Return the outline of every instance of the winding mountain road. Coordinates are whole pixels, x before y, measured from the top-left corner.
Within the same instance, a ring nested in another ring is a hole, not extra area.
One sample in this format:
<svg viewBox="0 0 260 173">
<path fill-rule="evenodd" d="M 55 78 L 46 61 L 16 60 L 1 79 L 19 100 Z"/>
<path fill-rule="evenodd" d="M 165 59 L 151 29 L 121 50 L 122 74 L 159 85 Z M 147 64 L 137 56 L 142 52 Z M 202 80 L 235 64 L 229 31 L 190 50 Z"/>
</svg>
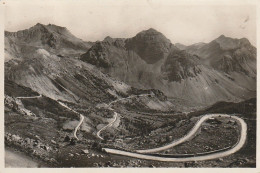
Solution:
<svg viewBox="0 0 260 173">
<path fill-rule="evenodd" d="M 98 138 L 101 138 L 99 139 L 104 140 L 100 135 L 101 132 L 107 128 L 112 126 L 115 121 L 116 121 L 118 115 L 115 111 L 113 117 L 114 118 L 111 122 L 99 130 L 97 133 Z"/>
<path fill-rule="evenodd" d="M 76 127 L 74 131 L 74 137 L 78 140 L 79 140 L 77 136 L 77 131 L 82 123 L 83 123 L 84 117 L 83 115 L 77 112 L 70 108 L 65 104 L 57 100 L 56 100 L 59 104 L 67 109 L 68 109 L 73 112 L 79 115 L 80 115 L 80 121 L 78 125 Z M 38 98 L 42 97 L 42 94 L 38 95 L 40 96 L 36 96 L 22 97 L 15 97 L 18 99 L 29 99 Z"/>
<path fill-rule="evenodd" d="M 247 135 L 247 125 L 244 120 L 236 116 L 232 116 L 225 114 L 209 114 L 205 115 L 200 119 L 197 122 L 190 132 L 183 137 L 167 145 L 160 147 L 149 149 L 140 150 L 136 150 L 136 152 L 130 152 L 116 149 L 104 148 L 102 149 L 108 153 L 127 156 L 137 158 L 149 160 L 161 161 L 170 162 L 179 162 L 196 161 L 209 160 L 224 157 L 232 154 L 236 152 L 241 149 L 244 145 L 246 141 Z M 168 157 L 148 155 L 147 153 L 153 153 L 161 151 L 166 150 L 173 147 L 185 142 L 193 138 L 197 133 L 203 122 L 211 118 L 217 118 L 215 117 L 231 118 L 238 122 L 240 126 L 240 138 L 236 145 L 227 150 L 222 151 L 215 153 L 210 153 L 206 155 L 201 155 L 190 157 L 179 158 L 173 157 Z M 80 120 L 74 131 L 74 136 L 78 141 L 77 132 L 84 120 L 84 116 L 69 107 L 65 104 L 59 101 L 57 101 L 60 105 L 79 115 L 80 115 Z M 103 139 L 100 135 L 100 133 L 109 127 L 113 125 L 117 118 L 118 114 L 114 111 L 114 119 L 108 124 L 102 128 L 96 133 L 98 137 L 103 140 Z M 139 96 L 148 96 L 154 94 L 144 94 L 140 95 L 136 95 L 125 98 L 118 99 L 109 103 L 108 105 L 110 110 L 114 110 L 111 106 L 114 103 L 124 100 Z M 19 99 L 38 98 L 42 97 L 41 93 L 39 96 L 21 97 L 15 97 Z"/>
<path fill-rule="evenodd" d="M 42 97 L 42 94 L 38 95 L 40 96 L 35 96 L 21 97 L 15 97 L 18 99 L 27 99 L 38 98 Z"/>
<path fill-rule="evenodd" d="M 79 140 L 79 138 L 77 136 L 77 132 L 79 128 L 83 122 L 84 120 L 84 116 L 81 114 L 72 109 L 65 104 L 57 100 L 56 100 L 60 105 L 79 115 L 80 116 L 80 120 L 78 124 L 75 129 L 73 134 L 76 139 Z M 113 101 L 108 104 L 110 110 L 115 110 L 111 108 L 111 106 L 112 104 L 117 102 L 120 101 L 136 97 L 140 97 L 147 96 L 151 95 L 151 96 L 155 94 L 140 94 L 142 95 L 138 95 L 128 96 L 130 97 L 118 99 Z M 97 132 L 98 139 L 99 138 L 103 140 L 104 140 L 100 135 L 100 133 L 106 129 L 107 128 L 111 126 L 112 126 L 112 125 L 116 120 L 118 115 L 119 114 L 114 111 L 114 120 L 105 126 Z M 16 98 L 21 99 L 27 99 L 38 98 L 42 97 L 41 93 L 39 96 L 20 97 L 16 97 Z"/>
<path fill-rule="evenodd" d="M 119 114 L 113 110 L 115 109 L 111 108 L 112 104 L 113 104 L 120 101 L 130 99 L 136 97 L 152 96 L 154 96 L 154 94 L 142 94 L 140 95 L 133 95 L 125 98 L 121 98 L 110 102 L 108 105 L 108 109 L 112 110 L 113 111 L 114 111 L 114 120 L 105 126 L 97 132 L 97 137 L 101 139 L 101 140 L 105 140 L 100 136 L 100 133 L 106 129 L 106 128 L 111 127 L 116 120 L 118 115 Z"/>
<path fill-rule="evenodd" d="M 165 150 L 171 148 L 189 140 L 194 137 L 204 121 L 208 120 L 208 119 L 221 116 L 222 117 L 232 117 L 229 115 L 212 114 L 210 115 L 206 115 L 202 117 L 202 118 L 198 120 L 194 127 L 190 130 L 190 132 L 183 137 L 167 145 L 161 147 L 150 149 L 141 150 L 137 150 L 136 152 L 141 153 L 153 153 Z M 238 122 L 238 119 L 234 119 L 237 120 Z M 242 118 L 241 120 L 243 121 Z M 233 116 L 232 118 L 234 118 Z"/>
<path fill-rule="evenodd" d="M 130 99 L 135 97 L 139 97 L 150 96 L 154 96 L 154 94 L 142 94 L 140 95 L 133 95 L 125 98 L 121 98 L 113 101 L 108 104 L 109 107 L 113 104 L 119 101 Z"/>
<path fill-rule="evenodd" d="M 74 131 L 74 134 L 73 134 L 76 139 L 79 140 L 79 138 L 77 136 L 77 132 L 82 123 L 83 123 L 84 117 L 83 115 L 77 112 L 69 107 L 65 104 L 59 101 L 58 102 L 59 104 L 64 107 L 77 114 L 80 116 L 80 120 Z"/>
<path fill-rule="evenodd" d="M 114 149 L 106 148 L 102 149 L 108 153 L 127 156 L 137 158 L 149 160 L 161 161 L 172 162 L 179 162 L 196 161 L 209 160 L 224 157 L 232 154 L 236 152 L 242 148 L 246 141 L 247 135 L 247 125 L 244 120 L 236 116 L 232 116 L 225 114 L 210 114 L 204 116 L 200 119 L 189 133 L 185 136 L 165 146 L 151 149 L 143 150 L 137 150 L 135 154 L 135 152 L 131 152 Z M 188 157 L 184 158 L 174 158 L 155 156 L 143 154 L 144 153 L 152 153 L 168 149 L 175 146 L 180 144 L 190 139 L 195 135 L 202 124 L 204 122 L 210 118 L 212 118 L 217 117 L 232 118 L 236 121 L 237 121 L 240 126 L 240 132 L 241 130 L 239 142 L 229 150 L 219 152 L 201 156 Z"/>
<path fill-rule="evenodd" d="M 84 117 L 82 114 L 78 114 L 80 115 L 80 121 L 78 125 L 76 127 L 74 131 L 74 137 L 78 140 L 79 140 L 77 136 L 77 132 L 82 123 L 83 123 Z"/>
</svg>

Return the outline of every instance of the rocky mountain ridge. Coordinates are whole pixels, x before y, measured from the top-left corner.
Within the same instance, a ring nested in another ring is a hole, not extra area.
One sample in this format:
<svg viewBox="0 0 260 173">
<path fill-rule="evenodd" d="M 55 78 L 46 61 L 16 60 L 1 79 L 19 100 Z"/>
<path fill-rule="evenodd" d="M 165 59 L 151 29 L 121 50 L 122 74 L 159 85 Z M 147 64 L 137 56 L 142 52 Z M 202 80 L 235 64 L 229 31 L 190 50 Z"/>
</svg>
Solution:
<svg viewBox="0 0 260 173">
<path fill-rule="evenodd" d="M 84 41 L 74 36 L 70 32 L 67 28 L 51 24 L 45 25 L 38 23 L 28 29 L 22 30 L 15 32 L 11 32 L 5 31 L 5 48 L 7 60 L 13 59 L 21 57 L 27 54 L 27 52 L 31 52 L 41 48 L 45 49 L 50 52 L 64 56 L 78 56 L 85 51 L 86 51 L 91 47 L 93 43 Z"/>
<path fill-rule="evenodd" d="M 110 75 L 131 85 L 143 88 L 154 88 L 162 90 L 167 96 L 191 100 L 198 103 L 209 104 L 223 100 L 242 100 L 248 96 L 249 98 L 255 95 L 256 88 L 255 83 L 256 66 L 255 65 L 256 49 L 251 45 L 247 39 L 234 39 L 221 36 L 208 44 L 204 43 L 195 44 L 189 47 L 182 46 L 183 51 L 177 47 L 181 45 L 174 45 L 161 33 L 153 29 L 149 29 L 139 33 L 132 38 L 124 39 L 109 39 L 110 41 L 105 40 L 97 43 L 84 54 L 81 55 L 81 60 L 94 65 Z M 239 92 L 240 94 L 234 92 Z"/>
<path fill-rule="evenodd" d="M 251 77 L 255 77 L 256 71 L 255 72 L 256 67 L 255 62 L 256 64 L 256 48 L 250 43 L 248 39 L 244 38 L 239 39 L 235 39 L 222 35 L 214 40 L 208 43 L 195 44 L 188 46 L 183 46 L 182 49 L 192 54 L 199 56 L 204 60 L 203 62 L 218 70 L 223 71 L 230 74 L 232 72 L 244 73 L 251 76 Z"/>
<path fill-rule="evenodd" d="M 7 62 L 5 66 L 7 73 L 8 79 L 19 81 L 18 83 L 36 89 L 42 88 L 43 83 L 31 84 L 29 78 L 26 83 L 24 79 L 29 76 L 40 74 L 41 78 L 51 77 L 53 81 L 62 76 L 71 76 L 73 80 L 65 85 L 75 83 L 73 74 L 81 73 L 84 68 L 91 70 L 93 67 L 102 73 L 106 74 L 118 81 L 124 82 L 130 86 L 142 89 L 158 89 L 162 91 L 169 97 L 188 100 L 197 104 L 207 105 L 212 104 L 218 101 L 239 101 L 250 98 L 255 96 L 256 90 L 256 48 L 252 46 L 247 39 L 234 39 L 222 36 L 209 43 L 200 43 L 186 47 L 182 44 L 180 49 L 178 44 L 173 44 L 161 33 L 151 28 L 141 32 L 132 38 L 127 39 L 106 37 L 103 41 L 97 41 L 91 46 L 71 34 L 66 28 L 53 25 L 46 25 L 38 24 L 29 29 L 15 33 L 6 32 L 5 37 L 5 49 Z M 28 71 L 23 80 L 20 74 L 24 73 L 23 71 Z M 55 85 L 51 80 L 47 79 L 50 86 Z M 49 89 L 45 89 L 44 92 L 48 93 Z M 108 77 L 101 77 L 105 81 Z M 37 62 L 37 64 L 32 66 L 33 62 Z M 74 57 L 81 57 L 79 60 Z M 74 70 L 80 67 L 81 70 Z M 33 68 L 33 72 L 29 70 Z M 76 79 L 80 81 L 84 79 Z"/>
</svg>

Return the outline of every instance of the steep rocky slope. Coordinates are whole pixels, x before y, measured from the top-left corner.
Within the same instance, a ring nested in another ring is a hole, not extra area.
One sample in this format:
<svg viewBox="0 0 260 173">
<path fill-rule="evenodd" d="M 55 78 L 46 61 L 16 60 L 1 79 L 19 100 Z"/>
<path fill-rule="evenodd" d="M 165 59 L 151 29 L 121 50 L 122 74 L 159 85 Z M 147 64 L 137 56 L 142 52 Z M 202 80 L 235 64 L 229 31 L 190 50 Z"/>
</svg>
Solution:
<svg viewBox="0 0 260 173">
<path fill-rule="evenodd" d="M 17 85 L 28 87 L 34 91 L 55 100 L 61 100 L 78 104 L 94 106 L 100 103 L 107 103 L 121 97 L 126 97 L 132 94 L 132 87 L 120 81 L 110 77 L 103 73 L 93 65 L 84 62 L 75 57 L 84 50 L 88 50 L 89 44 L 86 43 L 72 35 L 66 28 L 53 25 L 46 25 L 38 24 L 28 29 L 12 33 L 8 32 L 5 33 L 5 50 L 6 54 L 5 71 L 5 80 L 9 82 L 7 84 L 10 91 L 5 91 L 10 94 L 14 91 Z M 111 42 L 111 38 L 106 38 L 104 42 L 100 45 L 97 43 L 90 49 L 95 51 L 109 46 L 112 57 L 118 50 L 122 46 L 122 38 Z M 93 59 L 91 64 L 103 66 L 102 60 Z M 119 65 L 125 73 L 130 73 L 125 71 L 128 67 L 128 63 L 123 65 Z M 115 61 L 110 61 L 110 67 L 111 66 L 121 59 L 115 59 Z M 116 68 L 111 68 L 115 74 L 119 74 Z M 133 59 L 129 63 L 134 64 L 136 59 L 133 55 Z M 18 96 L 24 96 L 23 93 L 17 93 Z M 91 57 L 95 58 L 99 54 L 95 54 Z M 138 68 L 142 69 L 142 64 L 140 64 Z M 123 64 L 127 60 L 121 60 Z M 13 54 L 12 58 L 7 56 Z M 116 50 L 113 52 L 112 46 Z M 68 50 L 73 50 L 73 52 L 68 52 Z M 124 56 L 128 58 L 128 54 Z"/>
<path fill-rule="evenodd" d="M 201 72 L 201 70 L 199 66 L 200 64 L 200 58 L 196 56 L 193 56 L 184 51 L 178 49 L 173 47 L 166 60 L 162 65 L 161 70 L 162 73 L 165 79 L 171 82 L 177 81 L 178 82 L 189 77 L 194 77 Z"/>
<path fill-rule="evenodd" d="M 228 73 L 236 72 L 240 73 L 244 73 L 254 78 L 256 74 L 256 48 L 245 38 L 239 39 L 235 39 L 221 35 L 221 36 L 207 44 L 203 43 L 204 44 L 194 44 L 183 49 L 192 54 L 195 54 L 203 58 L 205 63 L 218 70 Z"/>
<path fill-rule="evenodd" d="M 149 64 L 153 64 L 160 60 L 165 58 L 169 51 L 171 46 L 171 44 L 170 40 L 166 38 L 163 34 L 151 28 L 149 30 L 143 31 L 139 33 L 134 37 L 126 40 L 126 48 L 135 52 L 147 63 Z"/>
<path fill-rule="evenodd" d="M 30 88 L 34 91 L 56 100 L 58 99 L 71 102 L 85 103 L 91 105 L 100 102 L 105 102 L 114 99 L 117 93 L 126 93 L 128 86 L 110 78 L 100 72 L 90 65 L 83 62 L 73 57 L 77 56 L 87 50 L 91 44 L 81 40 L 72 35 L 66 28 L 54 25 L 48 25 L 36 24 L 36 25 L 26 30 L 10 33 L 12 32 L 5 32 L 5 80 L 13 83 L 11 88 L 17 84 Z M 115 93 L 114 95 L 110 93 Z"/>
<path fill-rule="evenodd" d="M 90 48 L 92 44 L 91 42 L 85 42 L 71 34 L 67 29 L 67 28 L 54 25 L 50 24 L 48 25 L 44 25 L 39 23 L 34 26 L 28 29 L 23 30 L 16 32 L 11 32 L 5 31 L 5 52 L 6 56 L 5 60 L 7 61 L 14 58 L 25 57 L 27 52 L 32 52 L 40 48 L 46 49 L 47 50 L 58 55 L 65 56 L 69 55 L 70 56 L 77 56 Z"/>
<path fill-rule="evenodd" d="M 135 87 L 141 87 L 145 88 L 139 81 L 141 80 L 146 81 L 146 75 L 153 73 L 153 65 L 146 64 L 144 60 L 140 58 L 136 52 L 132 51 L 128 51 L 124 46 L 124 41 L 120 39 L 109 40 L 105 39 L 104 41 L 97 43 L 90 48 L 89 51 L 81 56 L 81 60 L 85 61 L 98 67 L 104 72 L 109 74 L 119 80 L 126 82 Z"/>
<path fill-rule="evenodd" d="M 72 35 L 66 28 L 54 25 L 46 25 L 38 24 L 28 29 L 16 32 L 5 32 L 5 51 L 6 55 L 5 60 L 6 79 L 11 80 L 21 85 L 29 87 L 52 98 L 62 98 L 69 101 L 86 100 L 91 100 L 96 94 L 106 98 L 108 89 L 117 90 L 112 87 L 122 88 L 114 85 L 114 81 L 121 81 L 131 86 L 143 89 L 158 89 L 162 91 L 169 97 L 187 100 L 202 105 L 208 105 L 220 101 L 237 101 L 249 98 L 254 97 L 256 92 L 256 48 L 252 46 L 247 39 L 234 39 L 222 36 L 207 44 L 200 43 L 189 46 L 179 45 L 174 45 L 161 33 L 153 29 L 149 29 L 141 32 L 132 38 L 125 39 L 108 37 L 101 41 L 94 43 L 85 42 Z M 108 74 L 116 80 L 110 78 L 102 73 Z M 98 91 L 92 93 L 91 90 Z M 74 57 L 80 57 L 80 60 Z M 95 72 L 91 71 L 95 68 Z"/>
<path fill-rule="evenodd" d="M 144 88 L 154 88 L 162 90 L 167 96 L 189 100 L 198 104 L 208 105 L 222 100 L 237 101 L 255 96 L 256 84 L 255 74 L 256 70 L 255 64 L 256 50 L 246 39 L 232 39 L 221 36 L 217 39 L 208 44 L 200 43 L 187 47 L 183 45 L 174 45 L 161 33 L 153 29 L 139 32 L 135 37 L 126 39 L 116 39 L 108 37 L 102 41 L 98 42 L 89 49 L 86 53 L 81 55 L 81 60 L 92 64 L 98 67 L 104 72 L 135 87 Z M 201 53 L 196 53 L 197 50 L 201 50 Z M 186 49 L 181 51 L 178 47 Z"/>
<path fill-rule="evenodd" d="M 5 76 L 6 80 L 14 81 L 16 83 L 20 85 L 28 87 L 44 95 L 56 100 L 58 99 L 73 102 L 78 102 L 97 103 L 101 99 L 102 101 L 109 100 L 115 97 L 108 93 L 108 89 L 115 90 L 112 85 L 105 81 L 101 76 L 95 75 L 89 70 L 87 70 L 91 68 L 82 63 L 72 58 L 62 58 L 50 53 L 43 49 L 39 49 L 34 52 L 30 54 L 27 54 L 27 58 L 23 60 L 17 64 L 11 62 L 7 62 L 5 68 L 6 71 Z"/>
</svg>

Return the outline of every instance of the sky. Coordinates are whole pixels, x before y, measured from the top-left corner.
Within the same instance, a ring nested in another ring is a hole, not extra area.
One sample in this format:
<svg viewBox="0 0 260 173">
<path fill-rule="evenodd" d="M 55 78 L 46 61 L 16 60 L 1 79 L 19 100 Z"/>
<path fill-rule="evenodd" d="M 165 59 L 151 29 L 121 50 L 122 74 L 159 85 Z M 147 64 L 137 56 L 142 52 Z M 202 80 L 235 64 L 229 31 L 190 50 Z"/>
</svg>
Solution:
<svg viewBox="0 0 260 173">
<path fill-rule="evenodd" d="M 254 6 L 244 5 L 238 5 L 234 6 L 226 5 L 207 5 L 203 4 L 199 5 L 191 4 L 184 5 L 176 4 L 178 5 L 155 2 L 151 0 L 146 0 L 139 4 L 135 3 L 100 3 L 100 1 L 92 1 L 92 3 L 88 3 L 81 1 L 72 1 L 75 3 L 62 3 L 62 1 L 57 1 L 53 4 L 49 3 L 29 4 L 25 5 L 21 3 L 12 3 L 7 1 L 5 5 L 5 30 L 10 31 L 16 31 L 29 28 L 37 23 L 48 24 L 54 24 L 66 27 L 74 35 L 86 41 L 92 41 L 103 40 L 107 35 L 115 38 L 127 38 L 135 36 L 139 32 L 146 29 L 153 28 L 162 33 L 173 43 L 180 43 L 188 45 L 200 42 L 209 42 L 223 34 L 226 36 L 234 38 L 241 38 L 246 37 L 254 45 L 256 45 L 256 10 Z"/>
</svg>

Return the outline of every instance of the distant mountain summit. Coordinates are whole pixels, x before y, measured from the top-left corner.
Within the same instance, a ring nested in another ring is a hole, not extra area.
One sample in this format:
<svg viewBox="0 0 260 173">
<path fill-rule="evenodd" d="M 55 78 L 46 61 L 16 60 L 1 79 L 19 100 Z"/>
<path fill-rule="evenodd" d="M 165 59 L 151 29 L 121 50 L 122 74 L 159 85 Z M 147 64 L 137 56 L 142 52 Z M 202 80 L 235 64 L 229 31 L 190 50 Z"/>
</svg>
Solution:
<svg viewBox="0 0 260 173">
<path fill-rule="evenodd" d="M 171 45 L 171 43 L 169 39 L 168 39 L 161 33 L 152 28 L 148 29 L 139 33 L 134 37 L 126 40 L 126 47 L 127 49 L 135 51 L 143 60 L 149 64 L 152 64 L 164 58 L 169 52 Z"/>
<path fill-rule="evenodd" d="M 222 50 L 228 50 L 237 49 L 243 47 L 247 47 L 252 46 L 249 41 L 249 40 L 245 38 L 239 39 L 235 39 L 222 35 L 220 36 L 216 39 L 215 40 L 219 45 Z"/>
<path fill-rule="evenodd" d="M 201 45 L 195 45 L 187 46 L 184 50 L 192 54 L 198 55 L 204 59 L 204 62 L 213 68 L 227 73 L 236 72 L 241 73 L 245 73 L 250 76 L 255 77 L 256 73 L 256 48 L 250 43 L 248 39 L 244 38 L 239 39 L 235 39 L 222 35 L 217 38 L 209 43 Z"/>
<path fill-rule="evenodd" d="M 52 52 L 58 53 L 64 55 L 70 55 L 77 54 L 77 52 L 82 52 L 87 50 L 93 45 L 89 42 L 85 42 L 71 34 L 66 28 L 51 24 L 45 25 L 38 23 L 31 28 L 15 32 L 11 32 L 5 31 L 5 47 L 9 47 L 8 49 L 8 53 L 11 57 L 17 54 L 22 54 L 33 50 L 39 48 L 43 48 L 48 50 Z M 16 44 L 23 49 L 15 49 Z M 14 43 L 14 45 L 10 45 L 9 43 Z"/>
</svg>

